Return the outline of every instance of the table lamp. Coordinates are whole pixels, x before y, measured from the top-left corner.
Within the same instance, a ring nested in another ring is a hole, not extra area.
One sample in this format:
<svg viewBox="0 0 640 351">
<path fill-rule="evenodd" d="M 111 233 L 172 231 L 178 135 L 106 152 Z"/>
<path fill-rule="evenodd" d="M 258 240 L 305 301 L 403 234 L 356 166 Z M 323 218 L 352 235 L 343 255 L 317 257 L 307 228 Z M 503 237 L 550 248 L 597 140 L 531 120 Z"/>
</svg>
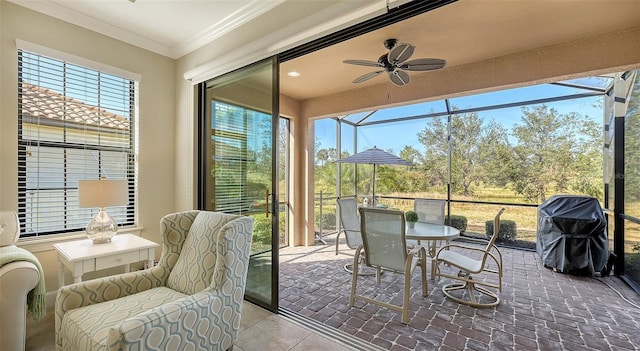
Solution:
<svg viewBox="0 0 640 351">
<path fill-rule="evenodd" d="M 78 180 L 79 200 L 79 208 L 99 208 L 99 212 L 89 223 L 86 228 L 87 237 L 93 240 L 94 244 L 106 243 L 110 242 L 112 237 L 116 235 L 117 231 L 117 224 L 110 215 L 106 212 L 105 207 L 114 206 L 126 205 L 128 202 L 127 180 L 113 180 L 101 179 L 99 180 Z"/>
</svg>

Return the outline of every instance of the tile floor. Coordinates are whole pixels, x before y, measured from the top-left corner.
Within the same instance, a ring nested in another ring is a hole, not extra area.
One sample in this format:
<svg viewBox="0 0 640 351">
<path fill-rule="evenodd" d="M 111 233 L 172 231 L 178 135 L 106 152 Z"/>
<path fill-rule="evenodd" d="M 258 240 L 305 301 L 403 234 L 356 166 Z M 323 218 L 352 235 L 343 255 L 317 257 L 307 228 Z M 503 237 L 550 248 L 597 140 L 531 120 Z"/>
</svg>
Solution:
<svg viewBox="0 0 640 351">
<path fill-rule="evenodd" d="M 640 297 L 617 277 L 610 277 L 597 279 L 558 273 L 542 266 L 535 252 L 507 249 L 502 249 L 504 264 L 502 302 L 497 308 L 477 309 L 455 303 L 445 298 L 440 289 L 445 282 L 429 280 L 429 296 L 424 298 L 420 295 L 418 274 L 413 278 L 409 325 L 402 324 L 397 313 L 358 301 L 353 309 L 347 305 L 352 276 L 344 270 L 343 265 L 352 261 L 353 251 L 341 244 L 339 255 L 335 255 L 335 237 L 326 237 L 327 245 L 281 249 L 280 306 L 289 312 L 275 315 L 248 302 L 244 302 L 240 336 L 235 351 L 328 350 L 337 351 L 350 350 L 554 350 L 598 351 L 603 350 L 640 350 Z M 53 311 L 49 310 L 45 320 L 35 323 L 29 319 L 27 327 L 27 350 L 54 350 Z M 384 272 L 380 286 L 374 284 L 374 277 L 361 277 L 363 291 L 397 303 L 401 276 Z M 301 317 L 306 317 L 310 322 L 300 323 Z"/>
<path fill-rule="evenodd" d="M 245 301 L 243 307 L 239 339 L 233 351 L 287 351 L 307 351 L 311 350 L 326 351 L 347 351 L 352 349 L 333 341 L 279 315 L 274 314 Z M 55 350 L 54 333 L 54 309 L 49 308 L 46 316 L 43 320 L 36 322 L 29 318 L 27 322 L 27 330 L 26 351 L 42 351 Z"/>
<path fill-rule="evenodd" d="M 496 308 L 478 309 L 458 304 L 444 297 L 441 288 L 447 279 L 429 280 L 429 297 L 421 297 L 419 275 L 415 273 L 412 283 L 409 325 L 402 324 L 398 313 L 359 301 L 351 308 L 347 306 L 351 285 L 351 275 L 343 269 L 345 263 L 352 262 L 353 252 L 344 244 L 340 245 L 340 253 L 335 255 L 335 236 L 327 236 L 327 244 L 308 248 L 302 247 L 281 249 L 280 306 L 330 327 L 340 330 L 388 350 L 576 350 L 584 351 L 603 350 L 640 350 L 640 297 L 617 277 L 591 278 L 558 273 L 542 266 L 539 258 L 535 252 L 503 248 L 504 270 L 502 301 Z M 384 272 L 380 286 L 375 285 L 375 277 L 360 277 L 359 291 L 399 304 L 402 275 Z M 613 286 L 624 298 L 604 283 Z"/>
</svg>

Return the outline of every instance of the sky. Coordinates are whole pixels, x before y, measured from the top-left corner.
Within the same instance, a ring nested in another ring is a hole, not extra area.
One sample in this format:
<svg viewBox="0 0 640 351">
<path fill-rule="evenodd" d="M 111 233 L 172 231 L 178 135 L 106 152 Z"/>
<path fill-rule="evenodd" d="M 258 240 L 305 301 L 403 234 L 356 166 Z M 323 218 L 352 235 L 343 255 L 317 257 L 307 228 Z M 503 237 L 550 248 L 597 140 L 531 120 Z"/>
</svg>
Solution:
<svg viewBox="0 0 640 351">
<path fill-rule="evenodd" d="M 391 151 L 397 155 L 406 145 L 410 145 L 422 151 L 422 146 L 419 142 L 417 134 L 424 128 L 429 119 L 419 119 L 412 121 L 407 121 L 369 126 L 358 127 L 358 153 L 374 146 Z M 449 99 L 450 106 L 460 109 L 472 108 L 496 105 L 577 94 L 591 93 L 591 90 L 547 84 L 506 90 Z M 548 107 L 556 109 L 559 113 L 564 114 L 573 112 L 587 116 L 601 125 L 603 120 L 603 98 L 599 96 L 551 102 L 545 103 Z M 421 115 L 436 112 L 446 111 L 444 100 L 430 102 L 388 109 L 379 111 L 367 120 L 376 120 Z M 510 131 L 513 126 L 521 122 L 522 108 L 518 106 L 477 112 L 485 124 L 494 120 Z M 334 120 L 329 119 L 315 121 L 316 141 L 320 143 L 320 148 L 336 148 L 336 125 Z M 347 150 L 352 154 L 353 140 L 353 127 L 343 124 L 342 151 Z M 595 85 L 601 87 L 607 83 L 606 79 L 598 78 L 586 78 L 578 80 L 573 80 L 572 83 Z M 347 119 L 356 121 L 366 114 L 362 113 Z M 511 137 L 509 142 L 516 143 L 515 139 Z"/>
</svg>

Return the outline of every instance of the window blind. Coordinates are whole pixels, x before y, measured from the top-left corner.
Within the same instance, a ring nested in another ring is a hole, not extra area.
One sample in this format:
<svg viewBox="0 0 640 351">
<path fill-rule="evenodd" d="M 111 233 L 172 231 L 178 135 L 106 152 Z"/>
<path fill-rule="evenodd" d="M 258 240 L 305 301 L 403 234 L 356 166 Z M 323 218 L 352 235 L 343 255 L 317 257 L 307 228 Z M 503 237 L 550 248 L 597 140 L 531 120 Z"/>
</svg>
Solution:
<svg viewBox="0 0 640 351">
<path fill-rule="evenodd" d="M 18 50 L 18 211 L 22 236 L 37 236 L 83 230 L 99 209 L 79 208 L 78 201 L 77 181 L 85 179 L 124 179 L 128 181 L 129 201 L 127 205 L 108 208 L 109 213 L 119 225 L 133 225 L 135 221 L 135 164 L 134 141 L 136 82 L 132 80 L 23 50 Z"/>
<path fill-rule="evenodd" d="M 246 110 L 240 107 L 214 101 L 212 125 L 212 139 L 215 165 L 212 170 L 212 178 L 214 190 L 213 197 L 214 210 L 229 213 L 242 213 L 249 210 L 250 203 L 247 203 L 247 170 L 248 156 Z"/>
</svg>

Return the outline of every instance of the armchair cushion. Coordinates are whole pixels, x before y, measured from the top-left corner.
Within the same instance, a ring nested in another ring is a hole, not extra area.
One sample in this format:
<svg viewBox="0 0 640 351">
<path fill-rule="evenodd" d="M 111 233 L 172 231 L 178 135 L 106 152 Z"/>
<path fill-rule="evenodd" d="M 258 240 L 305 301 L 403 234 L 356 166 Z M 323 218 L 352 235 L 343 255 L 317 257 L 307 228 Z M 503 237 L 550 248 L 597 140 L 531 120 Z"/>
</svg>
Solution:
<svg viewBox="0 0 640 351">
<path fill-rule="evenodd" d="M 124 321 L 145 311 L 182 298 L 186 295 L 165 287 L 159 287 L 99 304 L 81 307 L 67 312 L 67 318 L 63 320 L 61 329 L 64 334 L 62 338 L 63 342 L 62 347 L 66 350 L 108 350 L 108 336 L 111 329 L 120 330 Z"/>
</svg>

